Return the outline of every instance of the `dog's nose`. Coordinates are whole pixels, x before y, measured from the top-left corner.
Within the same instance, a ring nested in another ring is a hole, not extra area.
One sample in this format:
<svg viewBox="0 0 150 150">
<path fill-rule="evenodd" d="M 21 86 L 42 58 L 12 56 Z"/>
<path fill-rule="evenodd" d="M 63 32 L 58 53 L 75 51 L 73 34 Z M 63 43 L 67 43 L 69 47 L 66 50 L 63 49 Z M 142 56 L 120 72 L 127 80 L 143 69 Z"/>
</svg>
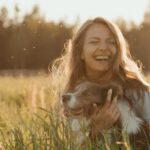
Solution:
<svg viewBox="0 0 150 150">
<path fill-rule="evenodd" d="M 62 99 L 63 103 L 64 103 L 68 101 L 69 101 L 71 96 L 68 94 L 66 94 L 62 96 Z"/>
</svg>

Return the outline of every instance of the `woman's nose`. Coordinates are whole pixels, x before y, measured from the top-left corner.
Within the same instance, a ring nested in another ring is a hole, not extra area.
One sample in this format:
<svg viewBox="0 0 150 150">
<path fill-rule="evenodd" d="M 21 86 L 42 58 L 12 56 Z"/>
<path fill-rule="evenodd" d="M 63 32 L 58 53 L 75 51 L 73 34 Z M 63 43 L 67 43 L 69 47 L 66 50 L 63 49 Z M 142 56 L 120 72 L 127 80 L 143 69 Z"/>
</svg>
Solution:
<svg viewBox="0 0 150 150">
<path fill-rule="evenodd" d="M 106 50 L 107 48 L 107 43 L 105 42 L 101 42 L 100 44 L 99 42 L 98 49 L 101 50 Z"/>
</svg>

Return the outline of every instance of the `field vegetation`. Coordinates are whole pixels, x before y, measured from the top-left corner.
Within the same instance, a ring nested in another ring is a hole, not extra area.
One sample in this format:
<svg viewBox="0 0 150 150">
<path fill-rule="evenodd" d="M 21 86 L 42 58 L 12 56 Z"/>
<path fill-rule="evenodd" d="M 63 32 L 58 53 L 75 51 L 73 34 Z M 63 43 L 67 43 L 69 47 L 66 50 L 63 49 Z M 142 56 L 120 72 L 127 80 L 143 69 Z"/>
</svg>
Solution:
<svg viewBox="0 0 150 150">
<path fill-rule="evenodd" d="M 1 76 L 0 79 L 0 149 L 3 150 L 73 150 L 80 149 L 75 146 L 73 140 L 73 136 L 71 133 L 70 127 L 65 119 L 61 119 L 60 116 L 59 111 L 54 110 L 52 106 L 54 102 L 55 98 L 53 89 L 51 86 L 51 80 L 50 75 L 42 74 L 44 75 L 30 76 L 27 77 L 23 76 Z M 125 134 L 123 137 L 124 141 L 120 141 L 116 144 L 111 146 L 107 144 L 107 136 L 103 135 L 104 142 L 97 144 L 92 144 L 92 142 L 87 138 L 86 144 L 87 150 L 100 149 L 114 150 L 119 149 L 120 145 L 124 149 L 131 149 L 128 138 Z M 150 81 L 150 76 L 147 76 L 147 80 Z"/>
</svg>

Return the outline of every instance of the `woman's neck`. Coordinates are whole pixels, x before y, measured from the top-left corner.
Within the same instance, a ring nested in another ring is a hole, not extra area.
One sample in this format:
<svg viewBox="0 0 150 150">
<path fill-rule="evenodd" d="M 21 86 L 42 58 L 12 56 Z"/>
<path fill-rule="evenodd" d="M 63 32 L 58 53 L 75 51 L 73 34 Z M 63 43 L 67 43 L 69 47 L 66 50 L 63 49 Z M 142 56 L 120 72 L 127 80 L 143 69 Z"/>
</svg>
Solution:
<svg viewBox="0 0 150 150">
<path fill-rule="evenodd" d="M 114 78 L 112 73 L 108 72 L 103 72 L 99 73 L 95 73 L 97 74 L 91 73 L 87 73 L 86 75 L 88 80 L 92 82 L 95 82 L 101 84 L 106 84 L 112 81 L 113 79 Z"/>
</svg>

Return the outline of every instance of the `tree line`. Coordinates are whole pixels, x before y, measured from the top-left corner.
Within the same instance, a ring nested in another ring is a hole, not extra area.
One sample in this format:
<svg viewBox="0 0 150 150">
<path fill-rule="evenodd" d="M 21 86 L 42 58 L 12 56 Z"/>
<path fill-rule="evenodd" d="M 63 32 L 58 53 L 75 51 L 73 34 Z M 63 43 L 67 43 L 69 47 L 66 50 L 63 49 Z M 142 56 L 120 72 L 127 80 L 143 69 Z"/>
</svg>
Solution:
<svg viewBox="0 0 150 150">
<path fill-rule="evenodd" d="M 56 58 L 61 55 L 61 53 L 64 47 L 65 42 L 72 37 L 76 24 L 72 25 L 68 25 L 65 21 L 62 20 L 57 23 L 53 21 L 47 22 L 40 14 L 39 8 L 36 5 L 33 9 L 31 13 L 27 14 L 23 17 L 20 22 L 18 18 L 19 13 L 19 9 L 16 5 L 15 10 L 15 16 L 12 20 L 8 18 L 8 11 L 6 7 L 2 7 L 0 10 L 0 70 L 7 69 L 31 69 L 29 70 L 36 69 L 43 69 L 47 70 L 50 63 Z M 115 21 L 119 26 L 127 40 L 129 44 L 131 49 L 131 53 L 133 53 L 136 59 L 141 60 L 145 68 L 144 67 L 145 72 L 150 70 L 150 58 L 149 60 L 150 52 L 150 11 L 146 11 L 144 15 L 143 20 L 140 25 L 136 25 L 134 22 L 128 23 L 121 18 L 116 19 Z"/>
</svg>

